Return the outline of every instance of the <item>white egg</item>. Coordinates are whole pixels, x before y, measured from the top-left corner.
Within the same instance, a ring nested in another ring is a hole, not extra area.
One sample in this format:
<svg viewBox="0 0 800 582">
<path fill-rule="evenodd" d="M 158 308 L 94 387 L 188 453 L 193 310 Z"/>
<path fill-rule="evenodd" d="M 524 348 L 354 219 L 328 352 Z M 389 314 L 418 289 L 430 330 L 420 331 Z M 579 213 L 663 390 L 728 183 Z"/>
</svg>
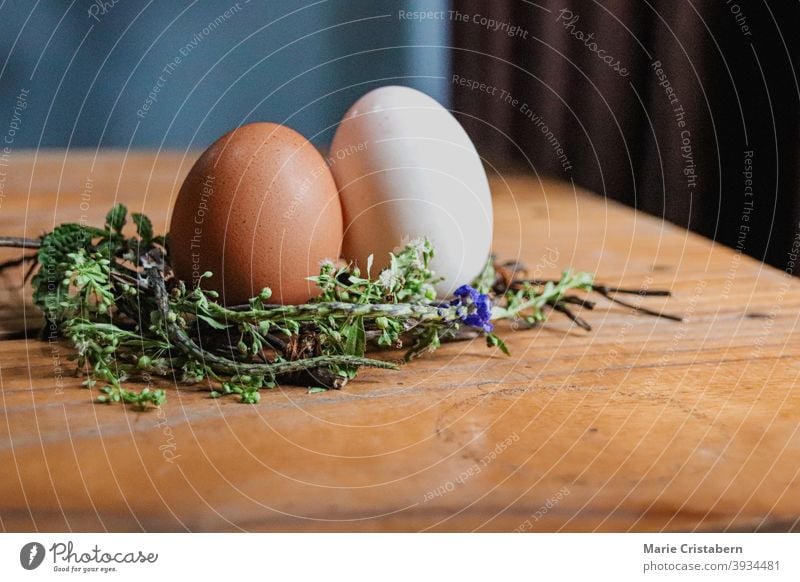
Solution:
<svg viewBox="0 0 800 582">
<path fill-rule="evenodd" d="M 438 296 L 447 296 L 460 285 L 471 282 L 482 270 L 490 252 L 492 237 L 492 212 L 491 195 L 485 171 L 475 147 L 458 121 L 433 98 L 417 90 L 399 86 L 388 86 L 373 90 L 362 97 L 347 111 L 334 136 L 329 157 L 332 172 L 340 193 L 344 217 L 343 257 L 364 268 L 369 255 L 374 255 L 373 275 L 388 264 L 390 254 L 415 238 L 426 237 L 433 243 L 436 253 L 431 267 L 445 280 L 437 286 Z"/>
</svg>

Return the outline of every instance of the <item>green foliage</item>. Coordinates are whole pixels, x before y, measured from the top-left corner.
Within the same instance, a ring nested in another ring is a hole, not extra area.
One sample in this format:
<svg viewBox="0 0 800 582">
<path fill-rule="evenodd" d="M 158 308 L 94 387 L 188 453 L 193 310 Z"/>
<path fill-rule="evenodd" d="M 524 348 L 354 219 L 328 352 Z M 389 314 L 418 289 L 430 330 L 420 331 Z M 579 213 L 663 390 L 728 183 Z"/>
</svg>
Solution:
<svg viewBox="0 0 800 582">
<path fill-rule="evenodd" d="M 127 210 L 125 206 L 119 203 L 118 202 L 107 214 L 105 224 L 107 230 L 120 234 L 126 223 L 127 215 Z"/>
<path fill-rule="evenodd" d="M 257 404 L 260 400 L 260 389 L 265 387 L 270 388 L 274 387 L 274 383 L 266 381 L 263 376 L 236 375 L 231 378 L 221 383 L 221 390 L 215 390 L 211 392 L 212 398 L 218 398 L 222 396 L 234 394 L 239 395 L 241 402 L 249 404 Z"/>
<path fill-rule="evenodd" d="M 543 285 L 527 282 L 520 285 L 518 289 L 506 292 L 503 296 L 503 302 L 493 308 L 492 317 L 496 320 L 505 319 L 514 320 L 521 319 L 530 324 L 535 324 L 546 320 L 545 306 L 559 304 L 566 296 L 568 292 L 573 290 L 592 291 L 593 285 L 593 276 L 588 273 L 574 273 L 568 270 L 563 273 L 561 278 L 558 282 L 548 281 Z"/>
<path fill-rule="evenodd" d="M 137 213 L 132 213 L 132 219 L 136 226 L 137 233 L 143 244 L 147 245 L 151 243 L 153 239 L 153 228 L 150 220 L 147 216 Z"/>
<path fill-rule="evenodd" d="M 65 300 L 68 294 L 70 283 L 70 279 L 66 273 L 72 269 L 72 259 L 70 255 L 84 251 L 89 248 L 92 237 L 97 236 L 102 232 L 96 229 L 85 228 L 77 224 L 67 223 L 56 227 L 53 232 L 43 237 L 40 249 L 37 254 L 38 270 L 32 281 L 33 287 L 33 301 L 45 314 L 50 320 L 58 320 L 61 303 Z"/>
<path fill-rule="evenodd" d="M 119 387 L 106 386 L 100 390 L 104 393 L 96 398 L 97 403 L 122 403 L 135 405 L 143 410 L 151 406 L 158 407 L 166 401 L 166 395 L 163 389 L 152 390 L 149 388 L 145 388 L 138 392 Z"/>
<path fill-rule="evenodd" d="M 493 333 L 486 334 L 486 339 L 487 347 L 496 347 L 502 351 L 505 355 L 510 355 L 510 352 L 505 343 L 500 337 Z"/>
<path fill-rule="evenodd" d="M 482 271 L 474 281 L 472 286 L 480 293 L 487 294 L 491 291 L 495 283 L 497 276 L 494 264 L 495 256 L 490 256 L 487 261 Z"/>
<path fill-rule="evenodd" d="M 270 305 L 271 290 L 265 289 L 245 305 L 233 307 L 220 304 L 216 293 L 203 287 L 204 280 L 214 275 L 205 272 L 194 288 L 172 277 L 163 236 L 154 236 L 151 220 L 139 213 L 130 215 L 136 233 L 128 237 L 128 210 L 119 203 L 110 210 L 101 229 L 65 223 L 43 237 L 38 255 L 38 271 L 34 279 L 34 301 L 75 348 L 77 365 L 87 373 L 86 386 L 100 390 L 97 402 L 129 404 L 143 409 L 160 405 L 167 399 L 164 390 L 151 387 L 154 378 L 162 377 L 190 384 L 207 383 L 213 398 L 232 395 L 251 405 L 260 400 L 260 390 L 285 382 L 305 384 L 311 394 L 340 387 L 363 367 L 395 368 L 394 362 L 366 357 L 371 348 L 406 348 L 406 361 L 434 351 L 444 342 L 462 337 L 464 331 L 485 336 L 487 345 L 509 353 L 500 337 L 464 323 L 470 305 L 437 299 L 434 288 L 438 280 L 429 265 L 435 251 L 428 240 L 414 240 L 390 258 L 388 267 L 373 275 L 371 256 L 364 272 L 352 265 L 323 264 L 319 275 L 311 278 L 320 287 L 321 295 L 307 305 Z M 492 320 L 521 320 L 533 324 L 544 320 L 549 307 L 562 307 L 569 291 L 593 289 L 590 274 L 565 272 L 560 281 L 541 284 L 530 282 L 498 291 L 498 277 L 491 259 L 473 285 L 492 300 Z M 148 387 L 136 392 L 123 386 L 128 381 L 145 382 Z"/>
<path fill-rule="evenodd" d="M 377 303 L 430 302 L 436 298 L 434 285 L 441 280 L 429 267 L 434 251 L 430 242 L 426 239 L 415 239 L 396 254 L 390 254 L 390 265 L 380 272 L 376 278 L 370 280 L 370 272 L 365 278 L 358 267 L 344 266 L 337 269 L 332 263 L 324 263 L 319 276 L 310 277 L 322 290 L 317 302 L 345 302 L 363 304 Z M 372 256 L 369 257 L 369 267 L 372 263 Z"/>
</svg>

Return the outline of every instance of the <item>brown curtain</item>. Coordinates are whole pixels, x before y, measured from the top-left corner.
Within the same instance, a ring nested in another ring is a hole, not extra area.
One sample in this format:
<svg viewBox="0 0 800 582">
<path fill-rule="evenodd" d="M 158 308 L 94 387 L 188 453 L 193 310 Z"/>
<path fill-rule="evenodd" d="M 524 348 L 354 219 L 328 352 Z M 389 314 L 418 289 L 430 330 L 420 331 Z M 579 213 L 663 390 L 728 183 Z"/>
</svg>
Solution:
<svg viewBox="0 0 800 582">
<path fill-rule="evenodd" d="M 483 155 L 493 164 L 532 167 L 537 171 L 566 179 L 701 233 L 778 266 L 785 267 L 800 220 L 799 184 L 800 94 L 798 87 L 796 26 L 800 23 L 800 4 L 793 2 L 630 0 L 542 2 L 465 0 L 452 2 L 453 107 Z"/>
</svg>

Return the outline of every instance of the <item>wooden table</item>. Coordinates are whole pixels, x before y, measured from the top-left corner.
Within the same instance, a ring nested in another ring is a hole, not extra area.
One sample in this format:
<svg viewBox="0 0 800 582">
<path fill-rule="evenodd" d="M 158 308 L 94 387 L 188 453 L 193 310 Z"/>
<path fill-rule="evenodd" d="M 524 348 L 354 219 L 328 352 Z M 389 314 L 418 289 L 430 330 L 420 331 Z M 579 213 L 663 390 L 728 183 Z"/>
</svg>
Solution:
<svg viewBox="0 0 800 582">
<path fill-rule="evenodd" d="M 784 274 L 685 231 L 563 184 L 525 176 L 494 179 L 497 254 L 521 259 L 543 276 L 554 276 L 565 266 L 596 272 L 603 283 L 673 289 L 673 299 L 647 299 L 647 305 L 684 315 L 685 323 L 640 316 L 603 301 L 585 316 L 596 329 L 587 334 L 558 317 L 536 330 L 504 334 L 513 354 L 510 358 L 486 349 L 481 341 L 452 344 L 398 372 L 368 369 L 343 391 L 312 394 L 293 386 L 265 392 L 259 406 L 208 397 L 208 392 L 167 385 L 169 401 L 162 409 L 145 413 L 91 402 L 94 396 L 72 374 L 68 345 L 10 338 L 41 323 L 18 269 L 2 274 L 0 364 L 0 523 L 3 530 L 224 531 L 231 530 L 486 531 L 797 530 L 800 516 L 800 327 L 800 284 Z M 99 222 L 114 199 L 153 216 L 157 231 L 165 231 L 170 203 L 196 154 L 57 152 L 33 154 L 13 152 L 0 199 L 0 233 L 35 237 L 63 220 Z"/>
</svg>

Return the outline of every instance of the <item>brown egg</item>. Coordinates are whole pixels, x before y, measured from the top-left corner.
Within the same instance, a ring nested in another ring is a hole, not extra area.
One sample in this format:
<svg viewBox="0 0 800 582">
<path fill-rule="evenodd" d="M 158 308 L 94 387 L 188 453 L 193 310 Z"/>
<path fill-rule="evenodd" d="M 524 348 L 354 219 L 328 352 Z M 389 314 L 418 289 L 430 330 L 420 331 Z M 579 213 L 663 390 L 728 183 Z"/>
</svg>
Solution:
<svg viewBox="0 0 800 582">
<path fill-rule="evenodd" d="M 203 287 L 218 291 L 224 303 L 230 305 L 244 303 L 267 286 L 273 290 L 271 302 L 293 304 L 304 303 L 315 294 L 316 286 L 305 278 L 318 274 L 321 261 L 338 259 L 343 235 L 342 213 L 337 189 L 328 166 L 314 146 L 296 131 L 275 123 L 251 123 L 228 133 L 209 147 L 193 166 L 182 186 L 173 210 L 169 234 L 171 262 L 176 276 L 193 286 L 205 271 L 211 271 L 214 277 L 203 280 Z"/>
</svg>

